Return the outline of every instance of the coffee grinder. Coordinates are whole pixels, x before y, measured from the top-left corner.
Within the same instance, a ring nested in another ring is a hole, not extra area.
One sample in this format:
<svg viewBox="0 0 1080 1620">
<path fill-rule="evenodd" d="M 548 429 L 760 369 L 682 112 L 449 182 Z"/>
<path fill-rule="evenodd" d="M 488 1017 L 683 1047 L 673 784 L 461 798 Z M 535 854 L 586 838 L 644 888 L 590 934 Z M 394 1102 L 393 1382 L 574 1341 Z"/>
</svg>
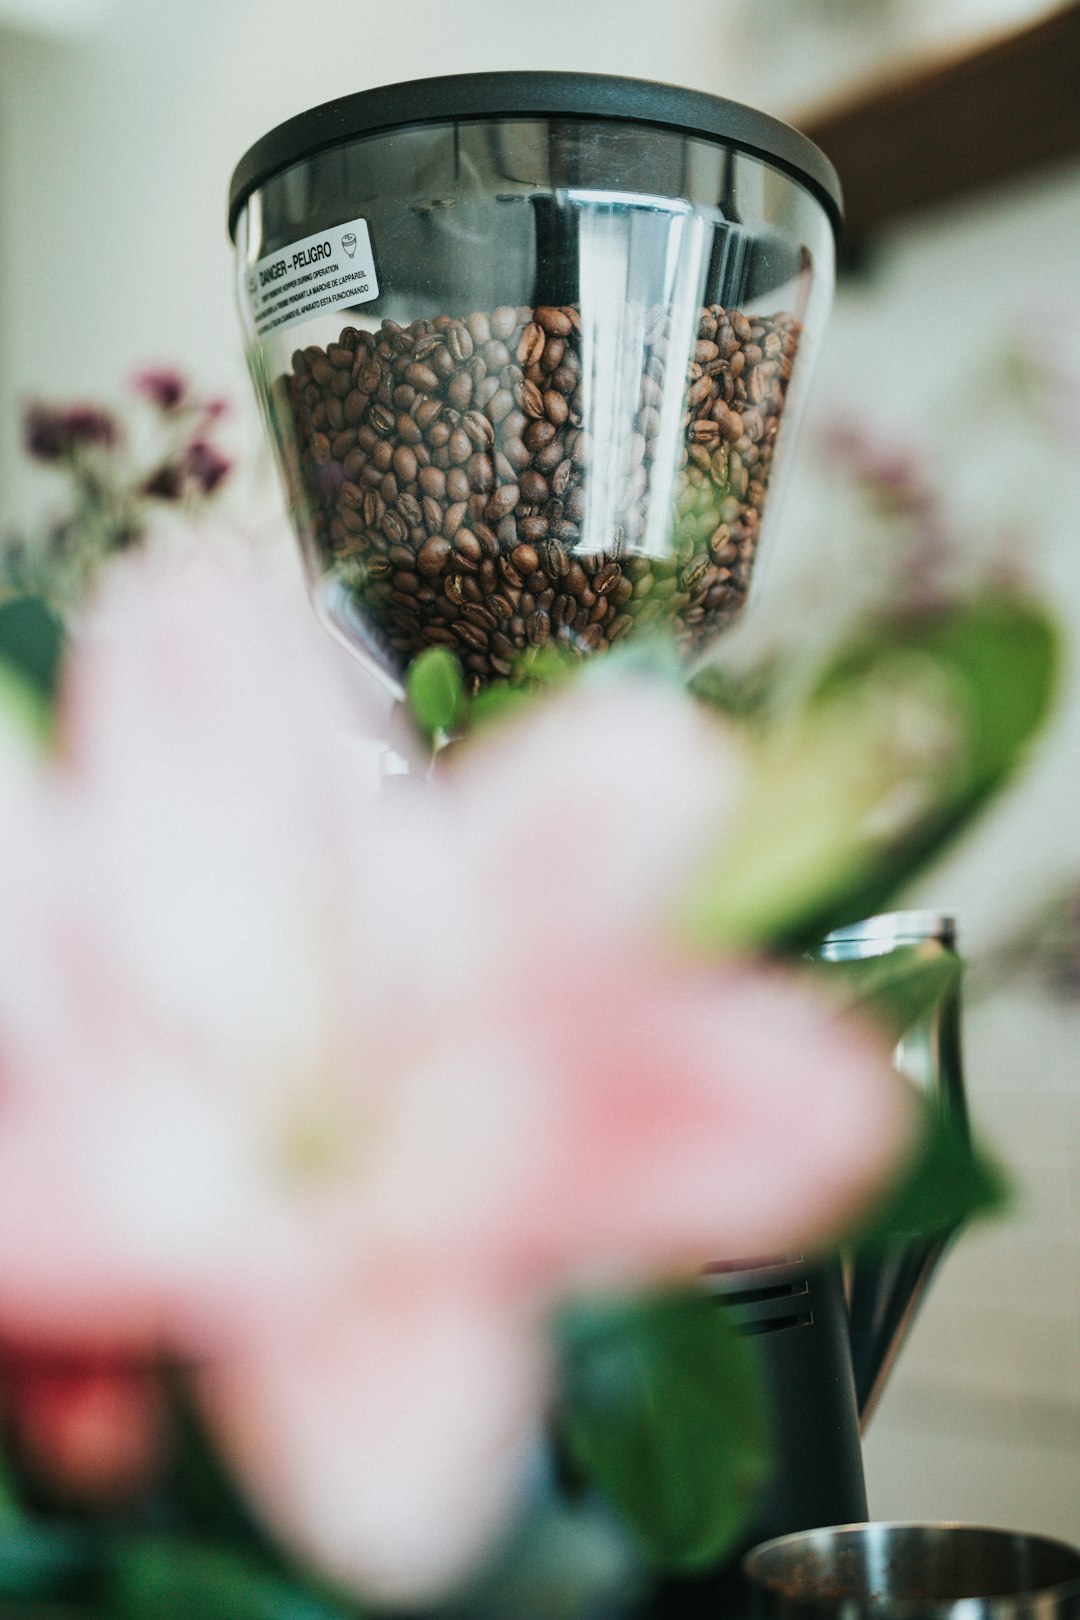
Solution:
<svg viewBox="0 0 1080 1620">
<path fill-rule="evenodd" d="M 409 660 L 433 646 L 457 655 L 470 690 L 533 676 L 550 657 L 591 658 L 662 623 L 691 667 L 741 613 L 761 549 L 777 468 L 789 452 L 831 299 L 841 206 L 837 177 L 824 155 L 798 132 L 751 108 L 668 85 L 570 73 L 497 73 L 433 79 L 366 91 L 304 112 L 257 142 L 233 176 L 229 218 L 248 353 L 320 616 L 399 696 Z M 929 1244 L 875 1267 L 807 1266 L 800 1255 L 748 1259 L 708 1275 L 720 1308 L 760 1341 L 775 1423 L 777 1470 L 752 1539 L 867 1517 L 859 1431 L 940 1251 Z M 825 959 L 878 953 L 912 941 L 925 950 L 952 950 L 951 924 L 923 913 L 868 921 L 825 942 Z M 938 1084 L 940 1042 L 956 1038 L 951 1005 L 899 1055 L 925 1085 Z M 672 1584 L 665 1613 L 716 1613 L 717 1583 Z"/>
</svg>

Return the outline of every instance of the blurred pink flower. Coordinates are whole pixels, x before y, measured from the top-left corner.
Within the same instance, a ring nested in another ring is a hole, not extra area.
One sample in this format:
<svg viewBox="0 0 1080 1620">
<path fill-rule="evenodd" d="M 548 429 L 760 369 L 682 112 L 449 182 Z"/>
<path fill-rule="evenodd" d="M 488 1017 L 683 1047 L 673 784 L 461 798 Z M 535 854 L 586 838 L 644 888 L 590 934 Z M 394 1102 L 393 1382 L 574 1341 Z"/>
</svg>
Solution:
<svg viewBox="0 0 1080 1620">
<path fill-rule="evenodd" d="M 816 1243 L 841 1228 L 906 1149 L 910 1104 L 882 1046 L 789 973 L 736 963 L 709 969 L 684 958 L 663 919 L 739 795 L 739 752 L 724 726 L 657 678 L 602 673 L 464 748 L 442 779 L 379 795 L 371 753 L 346 727 L 385 736 L 385 704 L 346 693 L 316 629 L 237 563 L 172 563 L 153 553 L 114 569 L 94 620 L 68 660 L 60 752 L 43 765 L 0 729 L 0 883 L 9 899 L 0 921 L 0 1329 L 50 1342 L 166 1349 L 199 1362 L 206 1410 L 252 1499 L 293 1546 L 343 1579 L 396 1599 L 432 1592 L 462 1573 L 505 1519 L 548 1393 L 544 1322 L 568 1292 L 690 1275 L 708 1260 Z"/>
<path fill-rule="evenodd" d="M 119 441 L 120 433 L 116 419 L 107 411 L 94 405 L 77 405 L 59 408 L 36 403 L 26 411 L 23 424 L 25 448 L 30 456 L 40 461 L 53 462 L 69 460 L 80 450 L 93 449 L 112 450 Z"/>
<path fill-rule="evenodd" d="M 197 438 L 187 448 L 184 458 L 184 470 L 203 495 L 210 495 L 227 477 L 232 469 L 232 463 L 205 439 Z"/>
<path fill-rule="evenodd" d="M 189 396 L 189 385 L 187 379 L 178 369 L 170 366 L 157 366 L 141 370 L 132 380 L 133 390 L 163 412 L 175 411 Z"/>
</svg>

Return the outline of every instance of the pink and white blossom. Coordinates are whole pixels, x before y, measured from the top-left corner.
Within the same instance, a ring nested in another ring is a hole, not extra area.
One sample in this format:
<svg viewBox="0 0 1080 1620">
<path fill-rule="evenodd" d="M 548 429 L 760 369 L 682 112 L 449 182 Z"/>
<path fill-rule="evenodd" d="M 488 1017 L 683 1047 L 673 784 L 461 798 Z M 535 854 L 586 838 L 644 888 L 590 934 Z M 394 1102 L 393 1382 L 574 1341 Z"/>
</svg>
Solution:
<svg viewBox="0 0 1080 1620">
<path fill-rule="evenodd" d="M 398 1600 L 437 1590 L 459 1576 L 505 1522 L 548 1394 L 545 1324 L 568 1293 L 690 1276 L 707 1261 L 816 1243 L 839 1231 L 906 1151 L 910 1103 L 882 1045 L 789 971 L 686 958 L 665 919 L 739 800 L 740 750 L 724 726 L 662 680 L 639 674 L 585 681 L 466 747 L 435 780 L 384 793 L 356 730 L 380 734 L 386 705 L 358 674 L 351 693 L 314 627 L 247 562 L 171 560 L 155 553 L 115 568 L 66 668 L 59 747 L 39 761 L 0 723 L 0 1333 L 40 1343 L 174 1354 L 198 1364 L 206 1410 L 236 1470 L 279 1534 L 345 1580 Z"/>
</svg>

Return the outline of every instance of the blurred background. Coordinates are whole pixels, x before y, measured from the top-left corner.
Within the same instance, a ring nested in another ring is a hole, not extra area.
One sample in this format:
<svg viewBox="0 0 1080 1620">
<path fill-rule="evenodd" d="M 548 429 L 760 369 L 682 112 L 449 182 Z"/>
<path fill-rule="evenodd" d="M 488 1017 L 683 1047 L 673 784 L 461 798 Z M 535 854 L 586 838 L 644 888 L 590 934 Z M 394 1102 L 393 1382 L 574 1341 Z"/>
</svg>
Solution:
<svg viewBox="0 0 1080 1620">
<path fill-rule="evenodd" d="M 822 635 L 866 601 L 993 573 L 1035 583 L 1054 603 L 1075 647 L 1080 616 L 1080 8 L 1016 0 L 562 0 L 512 8 L 501 0 L 413 0 L 407 11 L 311 0 L 0 0 L 0 474 L 4 526 L 31 522 L 49 507 L 50 485 L 20 454 L 19 414 L 29 400 L 117 399 L 134 368 L 170 362 L 235 402 L 229 429 L 242 469 L 227 497 L 237 515 L 279 534 L 285 525 L 244 369 L 224 217 L 229 172 L 251 142 L 286 117 L 345 92 L 425 74 L 504 68 L 565 68 L 660 78 L 749 102 L 800 124 L 834 157 L 848 192 L 851 236 L 807 422 L 774 534 L 771 588 L 796 636 Z M 1080 906 L 1061 906 L 1051 955 L 1005 946 L 1046 898 L 1080 887 L 1080 683 L 1070 667 L 1058 719 L 1023 782 L 911 902 L 957 912 L 972 972 L 967 1071 L 974 1115 L 1016 1173 L 1021 1195 L 1012 1219 L 962 1241 L 941 1273 L 870 1431 L 867 1463 L 874 1516 L 982 1520 L 1080 1537 Z"/>
</svg>

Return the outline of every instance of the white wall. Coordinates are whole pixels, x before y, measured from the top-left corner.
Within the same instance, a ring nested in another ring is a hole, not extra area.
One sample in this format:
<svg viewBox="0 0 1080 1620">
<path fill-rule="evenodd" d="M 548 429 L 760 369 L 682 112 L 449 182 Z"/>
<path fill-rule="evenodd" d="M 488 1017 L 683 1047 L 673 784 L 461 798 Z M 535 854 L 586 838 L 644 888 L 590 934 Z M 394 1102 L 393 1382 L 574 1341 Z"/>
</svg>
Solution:
<svg viewBox="0 0 1080 1620">
<path fill-rule="evenodd" d="M 51 396 L 114 391 L 133 365 L 153 359 L 179 359 L 202 379 L 247 401 L 225 226 L 227 188 L 232 169 L 252 141 L 289 116 L 349 91 L 423 75 L 500 68 L 559 68 L 632 74 L 737 94 L 725 62 L 723 12 L 712 0 L 671 0 L 659 10 L 653 0 L 548 0 L 541 12 L 495 0 L 412 0 L 408 7 L 356 5 L 344 0 L 112 0 L 99 27 L 82 40 L 64 44 L 0 30 L 0 379 L 6 507 L 27 510 L 33 495 L 12 451 L 16 402 L 41 391 Z"/>
</svg>

